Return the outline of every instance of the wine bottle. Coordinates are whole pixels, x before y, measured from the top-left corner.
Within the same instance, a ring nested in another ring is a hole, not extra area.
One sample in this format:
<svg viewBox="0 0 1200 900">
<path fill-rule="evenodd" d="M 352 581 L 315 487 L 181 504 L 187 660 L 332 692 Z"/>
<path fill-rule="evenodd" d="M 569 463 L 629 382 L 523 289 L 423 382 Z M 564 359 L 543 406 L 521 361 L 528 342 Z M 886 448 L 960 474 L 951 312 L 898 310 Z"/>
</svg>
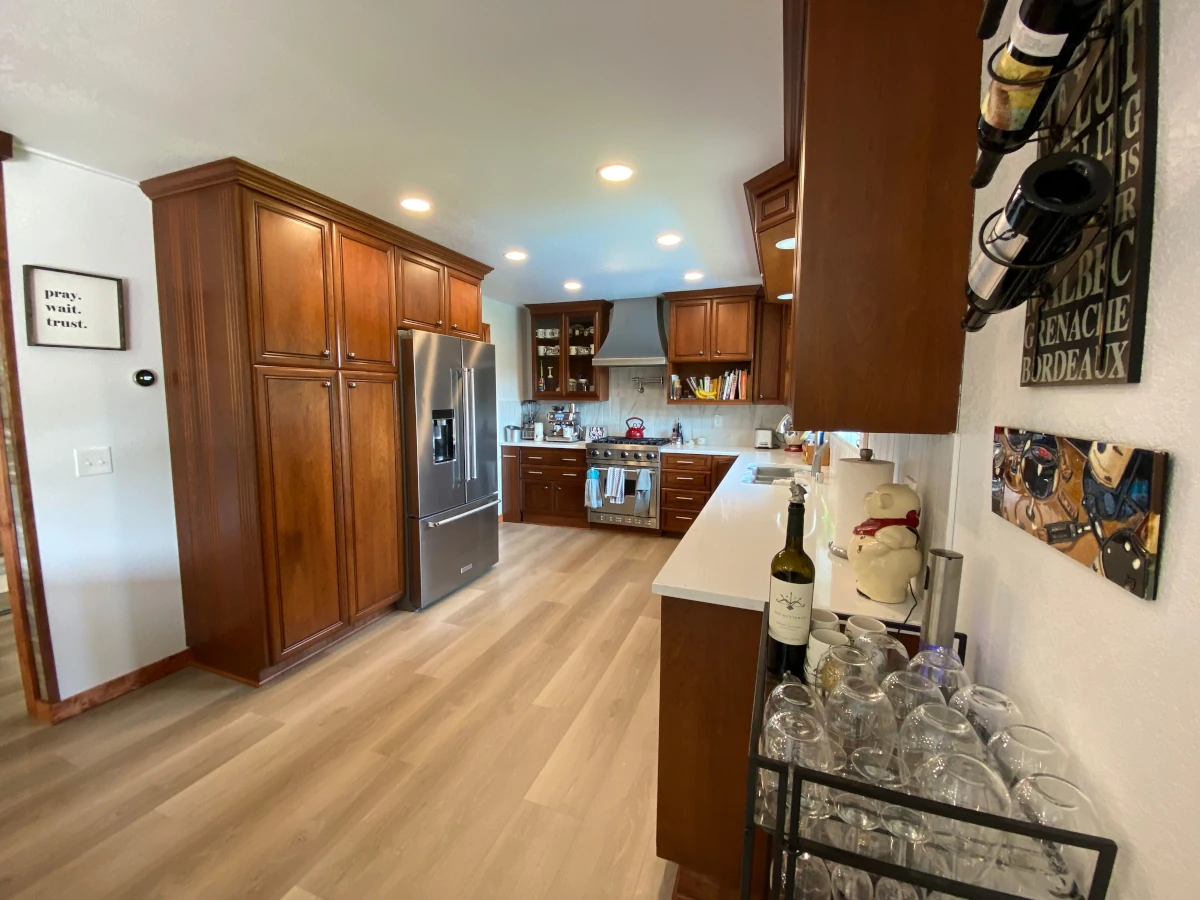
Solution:
<svg viewBox="0 0 1200 900">
<path fill-rule="evenodd" d="M 973 187 L 980 188 L 990 183 L 1001 158 L 1025 144 L 1038 127 L 1044 110 L 1076 50 L 1088 33 L 1102 0 L 1022 0 L 1008 43 L 996 60 L 994 70 L 1001 78 L 1024 84 L 1004 84 L 993 79 L 983 98 L 976 139 L 981 152 L 970 180 Z"/>
<path fill-rule="evenodd" d="M 1007 5 L 1007 0 L 984 0 L 984 5 L 977 31 L 977 39 L 986 40 L 992 38 L 995 34 Z"/>
<path fill-rule="evenodd" d="M 804 663 L 810 626 L 815 574 L 815 565 L 803 548 L 805 508 L 804 503 L 805 489 L 797 480 L 791 486 L 785 547 L 774 556 L 771 562 L 768 622 L 768 668 L 779 678 L 788 673 L 799 679 L 804 680 Z"/>
<path fill-rule="evenodd" d="M 990 315 L 1018 307 L 1030 296 L 1056 258 L 1068 253 L 1087 223 L 1111 195 L 1113 186 L 1112 175 L 1104 164 L 1091 157 L 1072 152 L 1061 152 L 1038 159 L 1023 172 L 1003 211 L 983 237 L 991 254 L 1011 263 L 1035 266 L 1044 260 L 1047 265 L 1032 269 L 1009 268 L 980 252 L 969 269 L 966 291 L 968 310 L 962 322 L 964 329 L 973 332 L 982 329 Z"/>
</svg>

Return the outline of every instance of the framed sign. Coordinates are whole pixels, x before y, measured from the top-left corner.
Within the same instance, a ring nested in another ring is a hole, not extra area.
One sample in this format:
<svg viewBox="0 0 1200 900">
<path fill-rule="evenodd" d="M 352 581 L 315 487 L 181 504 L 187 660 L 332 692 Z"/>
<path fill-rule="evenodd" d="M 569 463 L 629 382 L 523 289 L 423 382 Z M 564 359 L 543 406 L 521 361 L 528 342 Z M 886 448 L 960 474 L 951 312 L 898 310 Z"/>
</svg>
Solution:
<svg viewBox="0 0 1200 900">
<path fill-rule="evenodd" d="M 1113 195 L 1105 205 L 1103 226 L 1085 250 L 1056 267 L 1046 279 L 1055 286 L 1050 296 L 1035 298 L 1027 304 L 1020 385 L 1026 386 L 1136 383 L 1140 381 L 1149 283 L 1157 118 L 1159 0 L 1104 0 L 1095 22 L 1111 30 L 1105 39 L 1095 41 L 1086 58 L 1063 77 L 1042 124 L 1049 126 L 1039 147 L 1040 155 L 1067 150 L 1091 156 L 1106 164 L 1114 178 Z"/>
<path fill-rule="evenodd" d="M 123 285 L 122 279 L 37 266 L 25 265 L 24 269 L 27 335 L 29 345 L 89 349 L 127 350 L 124 316 Z"/>
</svg>

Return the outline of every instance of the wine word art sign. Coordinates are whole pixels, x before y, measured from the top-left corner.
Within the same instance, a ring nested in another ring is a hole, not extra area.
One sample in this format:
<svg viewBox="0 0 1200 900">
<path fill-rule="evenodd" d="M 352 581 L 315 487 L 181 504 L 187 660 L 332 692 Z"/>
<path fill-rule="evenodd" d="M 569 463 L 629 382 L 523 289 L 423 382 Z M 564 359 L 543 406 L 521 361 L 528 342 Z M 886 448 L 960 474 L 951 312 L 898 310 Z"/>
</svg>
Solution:
<svg viewBox="0 0 1200 900">
<path fill-rule="evenodd" d="M 1041 155 L 1068 149 L 1091 156 L 1108 165 L 1114 180 L 1114 194 L 1104 208 L 1104 224 L 1085 250 L 1056 268 L 1047 278 L 1055 286 L 1051 295 L 1027 304 L 1021 375 L 1021 386 L 1137 383 L 1140 379 L 1148 296 L 1155 157 L 1158 75 L 1158 0 L 1106 0 L 1095 22 L 1111 22 L 1111 36 L 1095 41 L 1083 62 L 1063 77 L 1042 124 L 1062 128 L 1057 140 L 1042 140 Z"/>
<path fill-rule="evenodd" d="M 24 268 L 27 336 L 29 345 L 94 349 L 127 350 L 124 319 L 123 285 L 121 279 L 28 265 Z"/>
<path fill-rule="evenodd" d="M 992 508 L 996 514 L 1139 597 L 1153 600 L 1156 594 L 1167 463 L 1166 453 L 1097 441 L 1084 440 L 997 426 L 994 432 Z"/>
</svg>

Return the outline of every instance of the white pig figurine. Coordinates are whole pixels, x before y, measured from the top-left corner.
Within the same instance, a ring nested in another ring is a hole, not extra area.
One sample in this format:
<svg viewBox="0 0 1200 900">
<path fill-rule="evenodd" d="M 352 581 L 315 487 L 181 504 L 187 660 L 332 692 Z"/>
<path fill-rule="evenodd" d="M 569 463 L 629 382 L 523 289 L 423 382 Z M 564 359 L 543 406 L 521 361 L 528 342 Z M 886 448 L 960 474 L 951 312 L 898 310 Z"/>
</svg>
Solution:
<svg viewBox="0 0 1200 900">
<path fill-rule="evenodd" d="M 922 559 L 918 531 L 921 500 L 914 490 L 902 484 L 885 484 L 864 496 L 864 508 L 868 518 L 855 528 L 848 552 L 854 571 L 859 592 L 878 603 L 901 603 L 907 599 L 910 580 L 921 571 Z"/>
</svg>

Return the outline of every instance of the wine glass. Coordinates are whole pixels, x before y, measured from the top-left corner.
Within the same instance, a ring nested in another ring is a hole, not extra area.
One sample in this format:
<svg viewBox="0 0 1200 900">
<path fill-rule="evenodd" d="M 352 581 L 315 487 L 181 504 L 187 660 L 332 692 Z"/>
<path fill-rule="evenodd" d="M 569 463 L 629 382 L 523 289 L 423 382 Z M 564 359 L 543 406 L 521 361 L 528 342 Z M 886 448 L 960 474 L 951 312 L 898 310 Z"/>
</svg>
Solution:
<svg viewBox="0 0 1200 900">
<path fill-rule="evenodd" d="M 875 900 L 921 900 L 920 894 L 913 885 L 901 882 L 888 878 L 882 878 L 876 883 L 874 896 Z"/>
<path fill-rule="evenodd" d="M 905 669 L 910 660 L 908 651 L 904 644 L 894 636 L 886 632 L 867 632 L 853 639 L 851 646 L 861 650 L 870 658 L 877 672 L 877 679 L 882 679 L 889 673 Z"/>
<path fill-rule="evenodd" d="M 876 681 L 876 671 L 869 658 L 862 650 L 846 645 L 833 646 L 822 655 L 814 671 L 814 683 L 827 699 L 844 680 L 850 677 L 859 677 L 872 682 Z"/>
<path fill-rule="evenodd" d="M 987 748 L 989 757 L 998 772 L 1010 787 L 1025 777 L 1037 773 L 1063 774 L 1069 756 L 1064 747 L 1049 733 L 1033 726 L 1018 724 L 1003 729 L 992 737 Z"/>
<path fill-rule="evenodd" d="M 925 650 L 917 654 L 908 664 L 908 670 L 923 675 L 940 687 L 946 700 L 950 699 L 957 691 L 971 683 L 960 660 L 951 652 L 944 650 Z"/>
<path fill-rule="evenodd" d="M 984 758 L 984 748 L 976 733 L 962 713 L 946 706 L 929 703 L 919 707 L 908 716 L 899 733 L 898 752 L 902 774 L 909 779 L 927 761 L 940 754 L 959 753 L 978 758 Z"/>
<path fill-rule="evenodd" d="M 844 679 L 829 696 L 826 705 L 826 720 L 830 744 L 836 764 L 845 765 L 854 751 L 862 747 L 871 747 L 890 755 L 894 747 L 896 732 L 895 716 L 890 703 L 879 687 L 871 680 L 856 675 Z M 840 647 L 833 650 L 852 650 L 853 648 Z"/>
<path fill-rule="evenodd" d="M 785 709 L 795 712 L 807 712 L 824 725 L 825 719 L 824 705 L 817 691 L 810 686 L 795 680 L 787 680 L 776 686 L 768 696 L 764 704 L 763 723 L 776 713 Z"/>
<path fill-rule="evenodd" d="M 1007 862 L 1021 886 L 1034 892 L 1044 891 L 1054 898 L 1073 898 L 1087 896 L 1090 890 L 1093 858 L 1091 852 L 1071 845 L 1010 834 Z M 1012 816 L 1042 825 L 1079 832 L 1095 834 L 1099 828 L 1093 803 L 1082 790 L 1072 783 L 1056 775 L 1037 773 L 1024 778 L 1011 791 Z"/>
<path fill-rule="evenodd" d="M 880 686 L 891 703 L 897 718 L 898 728 L 902 725 L 912 711 L 926 703 L 945 705 L 946 701 L 939 687 L 923 675 L 905 670 L 890 673 L 883 680 Z"/>
<path fill-rule="evenodd" d="M 1001 691 L 982 685 L 975 684 L 965 686 L 953 695 L 948 706 L 961 712 L 972 725 L 985 745 L 994 734 L 1007 727 L 1021 722 L 1022 714 L 1017 704 Z"/>
<path fill-rule="evenodd" d="M 999 776 L 979 758 L 959 753 L 947 753 L 935 756 L 916 770 L 913 780 L 920 795 L 929 799 L 961 807 L 1003 816 L 1009 815 L 1011 805 L 1007 790 Z M 1003 842 L 1002 833 L 990 828 L 935 815 L 928 818 L 931 833 L 928 842 L 921 846 L 921 867 L 967 882 L 975 882 L 982 878 L 995 861 Z"/>
<path fill-rule="evenodd" d="M 816 718 L 806 713 L 782 710 L 770 718 L 764 726 L 762 734 L 762 754 L 771 759 L 822 771 L 829 771 L 832 766 L 830 745 L 824 728 Z M 760 768 L 759 777 L 757 821 L 765 827 L 772 827 L 778 806 L 779 777 L 776 772 Z M 801 802 L 803 815 L 814 816 L 824 814 L 825 788 L 812 783 L 804 783 Z M 790 797 L 785 802 L 790 805 Z"/>
<path fill-rule="evenodd" d="M 793 871 L 796 879 L 794 896 L 795 900 L 830 900 L 831 886 L 829 874 L 825 864 L 821 859 L 805 853 L 797 856 Z M 785 869 L 781 885 L 780 897 L 787 895 L 788 873 Z"/>
<path fill-rule="evenodd" d="M 832 867 L 830 874 L 833 900 L 872 900 L 872 884 L 869 876 L 863 871 L 847 866 L 838 864 Z"/>
</svg>

